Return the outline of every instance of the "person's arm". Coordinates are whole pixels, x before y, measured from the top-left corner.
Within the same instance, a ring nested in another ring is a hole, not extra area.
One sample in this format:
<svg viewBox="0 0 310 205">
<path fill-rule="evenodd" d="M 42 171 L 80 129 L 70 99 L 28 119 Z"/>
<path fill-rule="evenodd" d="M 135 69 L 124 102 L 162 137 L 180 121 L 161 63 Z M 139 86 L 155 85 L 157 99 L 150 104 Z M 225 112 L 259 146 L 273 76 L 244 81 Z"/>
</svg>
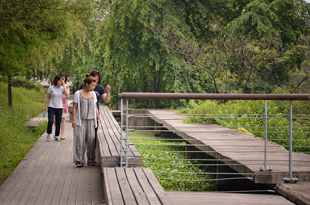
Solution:
<svg viewBox="0 0 310 205">
<path fill-rule="evenodd" d="M 96 104 L 95 108 L 96 106 L 96 110 L 97 122 L 97 127 L 98 127 L 100 120 L 99 112 Z"/>
<path fill-rule="evenodd" d="M 109 103 L 110 99 L 110 94 L 111 86 L 110 88 L 109 83 L 106 87 L 106 93 L 101 95 L 103 100 L 105 103 Z"/>
<path fill-rule="evenodd" d="M 65 96 L 69 96 L 69 94 L 70 94 L 68 89 L 67 88 L 67 84 L 66 86 L 65 82 L 63 82 L 64 94 Z"/>
<path fill-rule="evenodd" d="M 74 128 L 76 125 L 76 114 L 78 106 L 78 104 L 74 102 L 73 103 L 72 118 L 72 127 Z"/>
<path fill-rule="evenodd" d="M 52 94 L 48 93 L 45 101 L 45 105 L 43 109 L 43 112 L 47 111 L 46 110 L 46 106 L 48 105 L 51 95 Z"/>
</svg>

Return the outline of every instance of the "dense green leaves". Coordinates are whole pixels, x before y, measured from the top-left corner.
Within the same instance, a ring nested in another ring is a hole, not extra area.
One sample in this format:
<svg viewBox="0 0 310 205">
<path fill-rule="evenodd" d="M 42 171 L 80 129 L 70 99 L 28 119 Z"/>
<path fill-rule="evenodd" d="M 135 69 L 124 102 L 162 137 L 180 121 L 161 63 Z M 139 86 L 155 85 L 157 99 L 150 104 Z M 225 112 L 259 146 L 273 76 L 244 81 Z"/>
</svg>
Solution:
<svg viewBox="0 0 310 205">
<path fill-rule="evenodd" d="M 172 27 L 178 28 L 182 24 L 184 29 L 189 31 L 193 28 L 193 14 L 198 22 L 198 15 L 204 16 L 206 9 L 201 5 L 200 1 L 120 1 L 114 2 L 105 9 L 110 10 L 103 20 L 97 32 L 97 59 L 103 67 L 106 81 L 111 80 L 110 84 L 114 85 L 117 90 L 113 90 L 115 94 L 124 91 L 153 92 L 192 92 L 197 84 L 197 80 L 192 69 L 188 66 L 182 65 L 176 61 L 175 56 L 171 54 L 167 48 L 163 46 L 158 35 L 154 32 L 154 28 L 158 27 L 166 27 L 168 22 L 172 23 Z M 190 8 L 194 8 L 199 13 L 189 14 Z M 158 102 L 154 102 L 154 107 L 159 107 Z M 197 88 L 194 92 L 198 92 Z"/>
<path fill-rule="evenodd" d="M 150 92 L 216 92 L 225 93 L 229 92 L 252 93 L 271 93 L 276 87 L 286 86 L 291 87 L 293 92 L 302 78 L 303 86 L 308 79 L 308 73 L 304 68 L 309 59 L 306 55 L 308 43 L 304 40 L 309 32 L 309 4 L 301 0 L 297 1 L 290 0 L 278 1 L 267 0 L 203 1 L 196 0 L 192 1 L 168 1 L 164 0 L 150 1 L 118 0 L 105 5 L 105 15 L 97 30 L 96 37 L 96 59 L 105 75 L 105 80 L 115 87 L 113 99 L 115 103 L 117 99 L 117 93 L 125 91 Z"/>
<path fill-rule="evenodd" d="M 64 51 L 66 52 L 65 48 L 70 48 L 72 52 L 80 54 L 89 35 L 85 23 L 91 20 L 94 12 L 95 0 L 70 1 L 58 0 L 51 1 L 39 0 L 3 0 L 0 4 L 0 14 L 1 18 L 0 27 L 0 74 L 5 76 L 12 77 L 16 72 L 25 73 L 33 73 L 44 72 L 46 77 L 57 67 L 62 60 Z"/>
<path fill-rule="evenodd" d="M 0 15 L 2 20 L 0 24 L 0 74 L 12 77 L 17 71 L 30 77 L 51 78 L 59 72 L 66 72 L 74 82 L 81 82 L 83 76 L 95 68 L 103 73 L 103 84 L 109 83 L 113 88 L 111 104 L 116 104 L 118 92 L 170 92 L 269 93 L 278 87 L 286 87 L 292 92 L 305 92 L 309 79 L 309 4 L 302 0 L 225 0 L 221 1 L 187 0 L 132 0 L 100 1 L 90 0 L 72 1 L 56 0 L 52 1 L 36 0 L 3 0 L 0 4 Z M 156 99 L 152 104 L 148 101 L 139 102 L 146 107 L 160 107 L 160 103 Z M 92 44 L 94 40 L 95 45 L 94 50 Z"/>
</svg>

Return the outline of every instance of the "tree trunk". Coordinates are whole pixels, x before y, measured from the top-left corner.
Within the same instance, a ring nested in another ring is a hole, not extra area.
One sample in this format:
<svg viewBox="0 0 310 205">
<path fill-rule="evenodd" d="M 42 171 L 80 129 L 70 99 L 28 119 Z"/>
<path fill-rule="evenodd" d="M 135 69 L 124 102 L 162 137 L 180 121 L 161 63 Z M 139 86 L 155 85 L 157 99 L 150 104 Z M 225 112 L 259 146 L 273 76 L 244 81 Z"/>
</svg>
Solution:
<svg viewBox="0 0 310 205">
<path fill-rule="evenodd" d="M 146 73 L 144 73 L 143 80 L 144 78 L 143 82 L 144 81 L 143 83 L 144 85 L 142 89 L 142 92 L 146 93 L 147 91 L 148 93 L 148 82 L 149 84 L 148 78 Z M 147 107 L 149 104 L 149 99 L 146 99 L 145 104 Z"/>
<path fill-rule="evenodd" d="M 154 93 L 158 93 L 160 89 L 160 85 L 161 79 L 160 80 L 161 75 L 159 74 L 161 74 L 161 70 L 157 71 L 155 69 L 155 61 L 153 64 L 153 79 L 152 92 Z M 158 109 L 159 107 L 159 99 L 153 99 L 153 107 L 154 109 Z"/>
<path fill-rule="evenodd" d="M 155 74 L 153 77 L 153 82 L 152 91 L 153 93 L 157 93 L 158 92 L 156 87 L 157 83 L 156 84 L 157 80 L 157 76 Z M 153 107 L 154 109 L 158 109 L 159 107 L 159 99 L 153 99 Z"/>
<path fill-rule="evenodd" d="M 12 106 L 12 96 L 11 85 L 12 87 L 11 80 L 12 80 L 10 76 L 8 78 L 8 103 L 11 108 Z"/>
</svg>

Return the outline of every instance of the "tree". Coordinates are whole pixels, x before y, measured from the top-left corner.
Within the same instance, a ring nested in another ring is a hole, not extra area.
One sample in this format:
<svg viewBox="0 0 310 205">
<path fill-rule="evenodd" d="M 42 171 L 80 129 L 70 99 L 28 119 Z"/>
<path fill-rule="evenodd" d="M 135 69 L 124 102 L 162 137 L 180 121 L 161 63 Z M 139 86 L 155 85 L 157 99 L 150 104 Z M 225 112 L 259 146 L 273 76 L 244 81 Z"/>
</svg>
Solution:
<svg viewBox="0 0 310 205">
<path fill-rule="evenodd" d="M 144 1 L 127 0 L 109 1 L 102 10 L 104 15 L 98 27 L 96 35 L 96 58 L 99 68 L 104 74 L 104 80 L 113 85 L 114 91 L 112 101 L 116 102 L 118 93 L 123 91 L 156 92 L 260 92 L 270 93 L 277 86 L 282 86 L 288 82 L 290 71 L 296 68 L 300 69 L 304 53 L 304 44 L 301 40 L 301 34 L 306 34 L 309 30 L 308 22 L 309 16 L 308 4 L 300 0 L 295 1 L 291 0 L 235 0 L 231 1 L 175 0 L 148 0 Z M 154 101 L 152 107 L 158 107 L 158 102 Z"/>
<path fill-rule="evenodd" d="M 214 20 L 210 21 L 202 22 L 210 31 L 207 38 L 196 38 L 186 31 L 183 30 L 181 23 L 179 26 L 179 31 L 171 30 L 172 26 L 169 23 L 164 29 L 158 26 L 152 30 L 159 35 L 162 41 L 178 58 L 182 62 L 205 71 L 213 86 L 213 92 L 271 92 L 275 86 L 281 86 L 288 82 L 289 76 L 289 72 L 294 69 L 300 67 L 302 60 L 305 47 L 301 40 L 301 33 L 307 33 L 309 29 L 306 22 L 308 17 L 299 4 L 292 1 L 252 1 L 243 6 L 243 11 L 240 16 L 227 23 L 221 16 L 213 16 Z M 284 23 L 285 19 L 292 23 L 294 27 L 290 24 Z M 289 13 L 283 14 L 286 8 Z M 231 9 L 235 10 L 235 4 Z"/>
<path fill-rule="evenodd" d="M 104 9 L 106 14 L 98 28 L 96 36 L 96 58 L 105 75 L 105 80 L 112 80 L 114 89 L 114 93 L 125 91 L 136 91 L 136 87 L 139 91 L 158 92 L 166 91 L 173 92 L 177 90 L 183 92 L 187 92 L 197 88 L 198 81 L 195 77 L 194 70 L 189 66 L 180 65 L 166 47 L 162 45 L 157 35 L 152 32 L 152 27 L 157 26 L 164 27 L 169 21 L 174 29 L 181 24 L 183 29 L 188 31 L 192 36 L 205 37 L 203 33 L 206 29 L 203 28 L 200 22 L 200 18 L 207 18 L 209 14 L 218 8 L 222 8 L 217 3 L 195 0 L 191 1 L 183 0 L 168 1 L 164 0 L 147 1 L 119 0 L 106 5 Z M 153 107 L 157 108 L 159 104 L 158 100 L 153 100 Z M 143 85 L 143 90 L 139 88 Z M 174 86 L 177 84 L 182 86 Z M 112 99 L 116 99 L 115 95 Z M 215 7 L 210 7 L 216 5 Z"/>
<path fill-rule="evenodd" d="M 300 41 L 300 36 L 309 34 L 309 24 L 308 26 L 309 17 L 310 5 L 303 0 L 280 0 L 282 1 L 274 0 L 252 0 L 247 3 L 242 12 L 238 17 L 231 21 L 230 25 L 233 27 L 235 32 L 239 32 L 245 29 L 246 33 L 251 33 L 253 38 L 259 38 L 267 34 L 271 34 L 276 31 L 279 32 L 281 31 L 281 39 L 284 46 L 291 44 L 292 42 L 296 44 Z"/>
<path fill-rule="evenodd" d="M 306 46 L 301 48 L 301 52 L 304 54 L 303 57 L 300 68 L 296 67 L 293 68 L 290 72 L 290 79 L 288 87 L 291 91 L 292 92 L 296 92 L 309 93 L 310 81 L 310 51 L 309 53 L 310 45 L 310 40 L 309 36 L 303 36 L 302 38 Z"/>
<path fill-rule="evenodd" d="M 33 69 L 48 68 L 52 68 L 53 62 L 57 61 L 65 46 L 72 45 L 75 39 L 79 39 L 83 42 L 85 39 L 86 31 L 82 21 L 85 20 L 90 20 L 95 4 L 94 0 L 70 1 L 58 0 L 54 1 L 34 0 L 29 0 L 25 1 L 21 0 L 3 0 L 0 4 L 0 14 L 1 18 L 0 27 L 0 73 L 8 78 L 9 100 L 9 105 L 12 106 L 10 87 L 10 80 L 16 72 L 26 72 Z"/>
</svg>

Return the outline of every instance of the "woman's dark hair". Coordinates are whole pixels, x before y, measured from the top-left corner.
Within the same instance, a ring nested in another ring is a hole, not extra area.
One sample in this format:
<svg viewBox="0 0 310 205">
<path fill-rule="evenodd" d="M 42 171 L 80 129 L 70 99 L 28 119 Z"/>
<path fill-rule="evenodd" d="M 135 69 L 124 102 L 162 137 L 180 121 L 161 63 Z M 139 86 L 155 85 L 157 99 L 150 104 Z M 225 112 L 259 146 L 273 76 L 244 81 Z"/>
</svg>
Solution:
<svg viewBox="0 0 310 205">
<path fill-rule="evenodd" d="M 58 75 L 53 79 L 53 83 L 52 81 L 53 85 L 57 85 L 57 82 L 62 79 L 63 76 L 59 75 Z"/>
<path fill-rule="evenodd" d="M 97 70 L 93 70 L 90 74 L 90 76 L 94 76 L 92 77 L 98 76 L 99 78 L 98 82 L 97 83 L 97 84 L 101 84 L 101 78 L 102 80 L 101 75 L 101 73 Z"/>
<path fill-rule="evenodd" d="M 84 87 L 85 87 L 87 83 L 88 85 L 92 83 L 92 82 L 96 82 L 96 79 L 92 76 L 91 76 L 88 74 L 86 74 L 86 79 L 84 79 L 83 83 L 84 81 Z"/>
<path fill-rule="evenodd" d="M 65 77 L 65 83 L 67 83 L 67 75 L 65 73 L 61 73 L 58 75 L 62 75 L 60 76 Z"/>
</svg>

